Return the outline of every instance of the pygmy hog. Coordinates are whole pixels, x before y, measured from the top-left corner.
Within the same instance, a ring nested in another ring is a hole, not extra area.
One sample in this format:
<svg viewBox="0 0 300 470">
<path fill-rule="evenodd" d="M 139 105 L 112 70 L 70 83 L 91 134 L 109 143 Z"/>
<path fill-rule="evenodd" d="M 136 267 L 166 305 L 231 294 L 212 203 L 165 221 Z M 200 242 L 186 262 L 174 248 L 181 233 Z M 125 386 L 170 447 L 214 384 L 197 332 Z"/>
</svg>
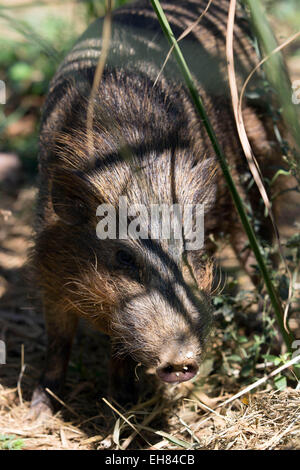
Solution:
<svg viewBox="0 0 300 470">
<path fill-rule="evenodd" d="M 113 11 L 109 51 L 101 79 L 93 99 L 93 122 L 88 129 L 87 116 L 95 72 L 102 48 L 102 18 L 93 23 L 65 59 L 51 83 L 43 114 L 40 137 L 39 170 L 40 175 L 34 258 L 36 279 L 42 298 L 48 338 L 46 366 L 32 400 L 32 407 L 38 411 L 50 405 L 45 387 L 60 395 L 79 317 L 84 317 L 112 339 L 112 356 L 110 364 L 111 390 L 117 401 L 127 403 L 133 395 L 133 373 L 136 362 L 155 369 L 163 382 L 174 383 L 191 380 L 197 373 L 212 324 L 211 296 L 213 276 L 212 237 L 228 235 L 236 252 L 246 269 L 250 269 L 250 252 L 245 246 L 246 240 L 218 165 L 217 159 L 203 124 L 196 114 L 174 59 L 170 58 L 162 73 L 158 75 L 169 47 L 149 1 L 140 1 Z M 222 145 L 242 195 L 246 196 L 244 186 L 249 183 L 245 161 L 236 132 L 226 74 L 225 34 L 229 0 L 219 0 L 211 5 L 203 18 L 179 44 L 193 74 L 218 138 Z M 274 149 L 268 123 L 254 101 L 249 99 L 243 107 L 247 131 L 256 156 L 266 161 L 270 172 Z M 207 0 L 163 1 L 162 6 L 177 37 L 196 20 L 206 7 Z M 257 62 L 243 14 L 237 13 L 234 41 L 236 64 L 239 80 L 244 79 Z M 171 208 L 170 222 L 182 222 L 184 208 L 192 207 L 188 230 L 185 226 L 177 238 L 173 227 L 166 236 L 160 236 L 163 226 L 149 225 L 147 216 L 156 206 Z M 198 238 L 195 229 L 198 219 L 204 222 L 204 232 Z M 247 196 L 254 209 L 259 210 L 249 191 Z M 126 201 L 128 210 L 124 216 L 119 205 Z M 136 220 L 131 208 L 138 208 Z M 108 236 L 110 228 L 114 236 Z"/>
</svg>

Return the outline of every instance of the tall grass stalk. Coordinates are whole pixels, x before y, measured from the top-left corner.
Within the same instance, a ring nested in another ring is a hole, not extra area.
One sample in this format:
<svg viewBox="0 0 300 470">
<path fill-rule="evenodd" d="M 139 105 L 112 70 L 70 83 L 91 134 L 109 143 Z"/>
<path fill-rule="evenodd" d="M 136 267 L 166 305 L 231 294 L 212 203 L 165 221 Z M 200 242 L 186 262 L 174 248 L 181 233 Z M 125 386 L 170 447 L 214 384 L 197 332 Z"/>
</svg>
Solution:
<svg viewBox="0 0 300 470">
<path fill-rule="evenodd" d="M 276 39 L 269 24 L 262 6 L 260 0 L 243 0 L 243 3 L 249 8 L 250 14 L 250 19 L 255 36 L 258 41 L 259 47 L 263 57 L 269 56 L 263 66 L 268 81 L 276 92 L 277 98 L 282 111 L 281 112 L 284 121 L 296 145 L 296 151 L 293 156 L 293 161 L 299 183 L 300 181 L 300 126 L 295 106 L 292 102 L 292 87 L 280 50 L 275 54 L 271 54 L 278 46 Z"/>
<path fill-rule="evenodd" d="M 160 4 L 159 0 L 151 0 L 152 5 L 168 41 L 173 48 L 173 53 L 183 76 L 187 87 L 190 93 L 195 108 L 205 127 L 217 156 L 227 184 L 242 223 L 257 261 L 260 270 L 264 280 L 276 318 L 279 327 L 284 341 L 289 351 L 291 352 L 291 345 L 294 339 L 290 332 L 285 331 L 283 320 L 283 309 L 267 268 L 262 255 L 259 245 L 252 227 L 250 223 L 243 204 L 231 175 L 226 159 L 225 155 L 217 139 L 214 131 L 207 114 L 201 97 L 192 78 L 192 76 L 177 42 L 162 8 Z"/>
</svg>

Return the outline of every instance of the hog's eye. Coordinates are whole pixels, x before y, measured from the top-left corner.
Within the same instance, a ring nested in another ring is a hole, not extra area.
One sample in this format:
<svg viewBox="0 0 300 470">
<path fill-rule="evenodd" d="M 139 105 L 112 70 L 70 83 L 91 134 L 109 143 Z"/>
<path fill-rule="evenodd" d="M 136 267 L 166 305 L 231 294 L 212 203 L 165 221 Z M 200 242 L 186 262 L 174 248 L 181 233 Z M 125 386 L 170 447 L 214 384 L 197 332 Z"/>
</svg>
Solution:
<svg viewBox="0 0 300 470">
<path fill-rule="evenodd" d="M 127 267 L 135 267 L 136 265 L 135 256 L 128 251 L 126 250 L 118 250 L 116 254 L 116 259 L 119 265 Z"/>
</svg>

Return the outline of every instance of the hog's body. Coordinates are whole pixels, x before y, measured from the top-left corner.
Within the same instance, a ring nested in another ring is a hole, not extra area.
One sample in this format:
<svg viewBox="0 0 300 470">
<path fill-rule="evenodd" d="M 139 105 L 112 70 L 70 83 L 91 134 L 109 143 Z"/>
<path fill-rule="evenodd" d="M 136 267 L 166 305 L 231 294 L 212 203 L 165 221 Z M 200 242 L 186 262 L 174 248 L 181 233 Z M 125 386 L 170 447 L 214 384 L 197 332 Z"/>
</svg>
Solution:
<svg viewBox="0 0 300 470">
<path fill-rule="evenodd" d="M 217 161 L 203 125 L 196 115 L 172 56 L 155 85 L 155 81 L 169 48 L 149 1 L 123 7 L 114 13 L 110 52 L 94 102 L 93 138 L 87 132 L 87 109 L 96 66 L 101 48 L 102 20 L 94 22 L 62 64 L 52 82 L 43 115 L 40 143 L 40 190 L 38 203 L 35 265 L 44 305 L 48 338 L 48 351 L 45 371 L 33 398 L 33 407 L 47 402 L 44 390 L 46 386 L 58 393 L 63 380 L 79 315 L 86 317 L 98 328 L 112 337 L 116 358 L 112 366 L 118 390 L 125 390 L 132 379 L 127 370 L 132 357 L 148 366 L 156 367 L 160 378 L 167 382 L 188 380 L 195 375 L 211 325 L 212 314 L 209 300 L 212 278 L 211 249 L 209 235 L 228 232 L 237 251 L 247 267 L 248 251 L 240 252 L 245 240 L 220 172 L 216 173 Z M 225 36 L 229 1 L 224 0 L 213 3 L 201 21 L 180 44 L 197 82 L 212 124 L 236 174 L 243 175 L 245 166 L 233 119 L 226 75 Z M 167 240 L 100 240 L 96 234 L 96 207 L 102 203 L 109 203 L 117 210 L 120 196 L 126 196 L 129 204 L 205 204 L 205 243 L 201 249 L 185 252 L 183 241 L 176 244 Z M 177 1 L 162 2 L 176 38 L 197 19 L 206 6 L 206 0 Z M 243 19 L 238 17 L 235 32 L 236 65 L 240 78 L 245 78 L 256 62 Z M 270 156 L 270 149 L 266 144 L 268 132 L 255 109 L 246 105 L 246 123 L 254 150 L 261 156 Z"/>
</svg>

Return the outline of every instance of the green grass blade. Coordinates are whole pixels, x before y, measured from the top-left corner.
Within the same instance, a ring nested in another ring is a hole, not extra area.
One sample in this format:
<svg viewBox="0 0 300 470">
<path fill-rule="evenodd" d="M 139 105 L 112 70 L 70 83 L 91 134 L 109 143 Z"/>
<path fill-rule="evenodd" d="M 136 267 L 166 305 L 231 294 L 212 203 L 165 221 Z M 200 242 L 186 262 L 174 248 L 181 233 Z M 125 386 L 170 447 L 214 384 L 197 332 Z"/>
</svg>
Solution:
<svg viewBox="0 0 300 470">
<path fill-rule="evenodd" d="M 5 13 L 0 10 L 0 17 L 7 21 L 11 28 L 20 34 L 29 42 L 34 44 L 38 44 L 43 52 L 51 59 L 58 62 L 59 58 L 59 54 L 51 44 L 39 34 L 35 31 L 33 27 L 32 27 L 24 21 L 18 20 Z"/>
<path fill-rule="evenodd" d="M 170 26 L 162 8 L 158 0 L 151 0 L 153 8 L 157 15 L 158 19 L 170 45 L 174 47 L 173 52 L 186 84 L 189 91 L 196 110 L 202 120 L 217 156 L 227 184 L 245 231 L 248 237 L 250 245 L 253 251 L 266 286 L 283 339 L 289 351 L 291 351 L 291 344 L 294 339 L 292 335 L 285 330 L 283 322 L 283 312 L 282 307 L 261 253 L 260 248 L 253 230 L 246 213 L 244 206 L 230 173 L 225 156 L 216 136 L 206 112 L 202 99 L 193 81 L 192 76 Z"/>
<path fill-rule="evenodd" d="M 276 92 L 277 96 L 282 112 L 283 119 L 292 136 L 297 147 L 297 150 L 294 154 L 294 162 L 297 170 L 296 171 L 300 182 L 300 126 L 295 106 L 292 102 L 292 86 L 282 57 L 281 50 L 272 55 L 272 51 L 276 49 L 278 45 L 275 37 L 269 24 L 260 1 L 258 0 L 243 0 L 244 4 L 249 7 L 251 22 L 255 35 L 258 40 L 260 50 L 264 58 L 270 56 L 263 66 L 268 81 Z"/>
</svg>

